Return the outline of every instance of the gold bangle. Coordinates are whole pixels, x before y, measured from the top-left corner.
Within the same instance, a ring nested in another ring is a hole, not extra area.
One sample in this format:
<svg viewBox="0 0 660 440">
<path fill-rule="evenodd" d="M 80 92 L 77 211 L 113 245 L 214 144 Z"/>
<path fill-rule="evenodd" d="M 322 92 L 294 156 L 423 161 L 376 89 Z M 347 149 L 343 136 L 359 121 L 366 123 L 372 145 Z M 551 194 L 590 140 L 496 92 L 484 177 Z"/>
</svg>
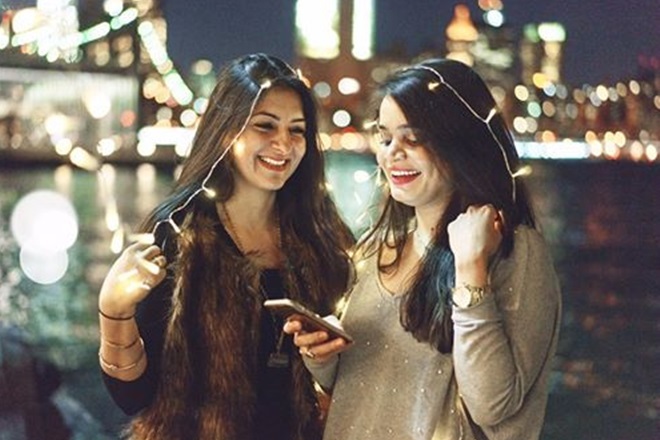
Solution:
<svg viewBox="0 0 660 440">
<path fill-rule="evenodd" d="M 119 366 L 108 362 L 104 359 L 100 349 L 98 354 L 100 363 L 103 368 L 109 370 L 113 372 L 119 372 L 128 371 L 137 367 L 140 362 L 145 355 L 144 344 L 142 337 L 138 338 L 142 347 L 141 353 L 137 360 L 130 364 L 125 366 Z"/>
<path fill-rule="evenodd" d="M 103 317 L 109 320 L 116 321 L 127 321 L 132 319 L 135 317 L 135 313 L 130 316 L 126 317 L 116 317 L 105 314 L 99 307 L 98 312 L 102 317 Z"/>
<path fill-rule="evenodd" d="M 120 344 L 110 341 L 106 339 L 101 334 L 101 343 L 104 344 L 109 347 L 116 349 L 121 349 L 123 350 L 128 349 L 132 347 L 136 344 L 137 344 L 140 339 L 140 336 L 136 337 L 133 341 L 128 344 Z"/>
</svg>

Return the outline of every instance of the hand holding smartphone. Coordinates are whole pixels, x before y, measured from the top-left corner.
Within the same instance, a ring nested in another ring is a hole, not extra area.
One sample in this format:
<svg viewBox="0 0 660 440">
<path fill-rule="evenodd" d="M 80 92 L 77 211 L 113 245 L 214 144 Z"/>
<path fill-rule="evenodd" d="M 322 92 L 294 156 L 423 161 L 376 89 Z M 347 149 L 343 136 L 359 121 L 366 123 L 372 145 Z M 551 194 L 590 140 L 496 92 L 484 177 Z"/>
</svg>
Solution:
<svg viewBox="0 0 660 440">
<path fill-rule="evenodd" d="M 326 331 L 329 335 L 330 339 L 340 337 L 352 344 L 353 338 L 343 329 L 327 321 L 317 314 L 308 309 L 299 303 L 290 299 L 272 299 L 264 301 L 263 306 L 285 319 L 292 318 L 301 321 L 306 331 Z"/>
</svg>

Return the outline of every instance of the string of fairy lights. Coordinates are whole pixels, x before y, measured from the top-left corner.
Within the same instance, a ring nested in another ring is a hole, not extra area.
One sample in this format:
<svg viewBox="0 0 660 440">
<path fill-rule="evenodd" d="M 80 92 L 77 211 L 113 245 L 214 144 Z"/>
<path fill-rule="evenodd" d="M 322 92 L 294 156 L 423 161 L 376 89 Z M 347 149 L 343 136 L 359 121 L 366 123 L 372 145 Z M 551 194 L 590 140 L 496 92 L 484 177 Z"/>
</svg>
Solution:
<svg viewBox="0 0 660 440">
<path fill-rule="evenodd" d="M 215 170 L 244 132 L 253 114 L 257 104 L 264 91 L 272 86 L 272 82 L 266 79 L 260 86 L 252 101 L 248 114 L 241 127 L 228 145 L 212 165 L 201 183 L 200 187 L 191 194 L 184 202 L 169 213 L 167 219 L 157 222 L 151 232 L 153 236 L 160 225 L 167 223 L 178 233 L 181 233 L 181 228 L 174 219 L 175 215 L 186 208 L 194 199 L 198 195 L 203 192 L 210 198 L 217 196 L 215 191 L 206 185 L 211 178 Z"/>
<path fill-rule="evenodd" d="M 516 199 L 516 176 L 521 174 L 515 174 L 512 170 L 504 147 L 494 132 L 490 124 L 491 119 L 497 112 L 496 108 L 490 109 L 489 113 L 485 118 L 480 115 L 463 97 L 452 85 L 448 83 L 442 75 L 435 69 L 429 66 L 419 64 L 411 67 L 404 70 L 423 70 L 429 72 L 438 78 L 439 82 L 429 82 L 428 87 L 429 91 L 435 91 L 441 84 L 452 92 L 455 96 L 475 118 L 484 123 L 491 136 L 498 146 L 500 150 L 507 172 L 510 177 L 512 188 L 512 199 L 515 205 Z"/>
</svg>

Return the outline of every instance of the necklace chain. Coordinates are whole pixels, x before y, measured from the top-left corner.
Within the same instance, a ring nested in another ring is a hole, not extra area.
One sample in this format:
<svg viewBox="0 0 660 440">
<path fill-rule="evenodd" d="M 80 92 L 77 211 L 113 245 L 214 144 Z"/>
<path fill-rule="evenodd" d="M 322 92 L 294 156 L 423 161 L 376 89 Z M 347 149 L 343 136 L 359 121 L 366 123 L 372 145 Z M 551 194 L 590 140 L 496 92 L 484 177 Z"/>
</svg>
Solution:
<svg viewBox="0 0 660 440">
<path fill-rule="evenodd" d="M 269 368 L 287 368 L 290 362 L 289 355 L 282 351 L 285 333 L 282 329 L 278 331 L 278 323 L 276 318 L 272 313 L 266 312 L 270 314 L 270 320 L 272 324 L 273 331 L 273 335 L 275 339 L 275 351 L 269 354 L 267 364 Z M 242 243 L 225 204 L 222 202 L 221 207 L 226 221 L 225 226 L 228 233 L 235 243 L 241 253 L 246 256 L 245 248 Z M 278 250 L 281 250 L 282 246 L 281 229 L 279 215 L 279 211 L 276 209 L 276 235 Z M 265 290 L 263 285 L 259 285 L 259 292 L 265 301 L 270 299 Z M 277 336 L 279 331 L 279 337 Z"/>
<path fill-rule="evenodd" d="M 229 234 L 234 240 L 241 253 L 245 255 L 246 253 L 246 249 L 241 241 L 237 231 L 234 224 L 228 211 L 225 203 L 222 203 L 221 205 L 224 216 L 226 220 L 226 228 Z M 282 245 L 281 228 L 279 218 L 279 213 L 276 209 L 276 237 L 278 249 L 282 249 Z"/>
</svg>

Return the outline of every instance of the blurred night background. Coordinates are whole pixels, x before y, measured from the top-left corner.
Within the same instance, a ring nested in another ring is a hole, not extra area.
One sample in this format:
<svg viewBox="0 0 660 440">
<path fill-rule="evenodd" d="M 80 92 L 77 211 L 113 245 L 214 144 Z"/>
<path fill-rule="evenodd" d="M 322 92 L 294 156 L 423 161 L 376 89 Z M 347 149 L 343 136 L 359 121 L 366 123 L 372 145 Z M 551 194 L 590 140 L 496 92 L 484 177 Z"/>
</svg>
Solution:
<svg viewBox="0 0 660 440">
<path fill-rule="evenodd" d="M 551 2 L 511 0 L 420 1 L 370 0 L 225 1 L 125 0 L 0 0 L 0 440 L 114 440 L 126 419 L 112 403 L 101 385 L 98 364 L 97 294 L 108 267 L 128 242 L 137 223 L 168 193 L 204 108 L 220 65 L 246 52 L 270 52 L 300 68 L 319 101 L 321 137 L 326 152 L 328 184 L 344 217 L 357 235 L 368 226 L 375 201 L 373 146 L 366 126 L 372 116 L 365 107 L 372 86 L 391 70 L 427 57 L 450 57 L 472 65 L 487 81 L 515 136 L 520 155 L 532 173 L 526 176 L 542 230 L 551 248 L 562 285 L 564 301 L 563 329 L 555 363 L 543 440 L 660 440 L 660 67 L 660 2 L 569 1 L 556 16 L 524 13 L 522 8 L 548 12 Z M 592 50 L 580 44 L 591 37 Z"/>
</svg>

